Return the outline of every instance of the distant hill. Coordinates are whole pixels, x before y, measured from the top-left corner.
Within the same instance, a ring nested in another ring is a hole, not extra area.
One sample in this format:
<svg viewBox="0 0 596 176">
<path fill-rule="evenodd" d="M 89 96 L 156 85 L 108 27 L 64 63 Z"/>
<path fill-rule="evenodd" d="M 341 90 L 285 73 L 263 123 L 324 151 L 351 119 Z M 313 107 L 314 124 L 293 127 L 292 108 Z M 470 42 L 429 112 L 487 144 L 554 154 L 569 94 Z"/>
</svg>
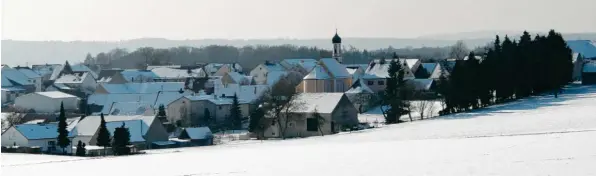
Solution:
<svg viewBox="0 0 596 176">
<path fill-rule="evenodd" d="M 2 64 L 16 65 L 52 63 L 62 63 L 66 60 L 73 62 L 82 62 L 88 52 L 94 55 L 101 52 L 106 52 L 115 48 L 124 48 L 129 51 L 133 51 L 140 47 L 144 47 L 167 48 L 181 46 L 187 46 L 198 47 L 210 45 L 227 45 L 239 47 L 250 45 L 282 45 L 286 44 L 300 46 L 310 46 L 329 49 L 331 46 L 330 39 L 261 39 L 239 40 L 212 39 L 190 40 L 172 40 L 157 38 L 143 38 L 141 39 L 127 40 L 115 42 L 116 41 L 73 41 L 69 42 L 61 41 L 30 41 L 2 40 L 2 49 L 1 54 Z M 464 39 L 468 47 L 472 48 L 485 45 L 491 41 L 497 33 L 502 35 L 512 33 L 520 35 L 522 32 L 511 32 L 485 31 L 479 32 L 450 34 L 427 36 L 416 38 L 407 39 L 389 38 L 344 38 L 343 42 L 346 47 L 352 46 L 361 49 L 366 49 L 371 50 L 390 47 L 401 48 L 439 47 L 453 45 L 457 39 Z M 596 40 L 596 33 L 582 33 L 578 34 L 565 34 L 566 39 L 583 39 Z"/>
</svg>

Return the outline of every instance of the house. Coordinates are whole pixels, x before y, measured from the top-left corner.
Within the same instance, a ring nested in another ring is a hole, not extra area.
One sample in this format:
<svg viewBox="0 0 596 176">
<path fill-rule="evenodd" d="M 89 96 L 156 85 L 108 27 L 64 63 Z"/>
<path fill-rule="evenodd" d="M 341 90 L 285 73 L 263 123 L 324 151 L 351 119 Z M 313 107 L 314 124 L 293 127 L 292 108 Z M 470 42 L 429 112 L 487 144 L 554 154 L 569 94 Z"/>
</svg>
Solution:
<svg viewBox="0 0 596 176">
<path fill-rule="evenodd" d="M 366 111 L 373 107 L 371 107 L 374 103 L 372 102 L 376 101 L 376 95 L 375 97 L 376 92 L 372 91 L 364 82 L 362 79 L 357 79 L 355 82 L 348 91 L 345 92 L 346 95 L 355 108 L 357 108 L 359 113 L 365 112 Z"/>
<path fill-rule="evenodd" d="M 54 68 L 50 77 L 49 80 L 54 80 L 58 79 L 61 75 L 66 74 L 72 74 L 76 73 L 77 74 L 81 74 L 87 72 L 91 75 L 93 79 L 97 79 L 98 75 L 88 67 L 82 64 L 71 65 L 71 70 L 65 70 L 65 65 L 70 65 L 67 60 L 66 64 L 57 66 Z"/>
<path fill-rule="evenodd" d="M 146 115 L 144 116 L 156 115 L 157 109 L 159 107 L 154 107 L 154 105 L 148 102 L 142 102 L 139 101 L 135 102 L 113 102 L 112 104 L 105 106 L 107 111 L 104 112 L 109 112 L 106 114 L 113 115 Z"/>
<path fill-rule="evenodd" d="M 371 61 L 368 66 L 362 78 L 366 83 L 369 88 L 375 92 L 379 92 L 384 90 L 386 86 L 386 80 L 389 76 L 388 70 L 391 60 L 392 59 L 385 59 L 383 60 L 377 59 Z M 409 69 L 414 67 L 408 66 L 408 61 L 404 59 L 400 59 L 400 63 L 402 64 L 402 68 L 405 74 L 404 76 L 404 80 L 415 79 L 413 72 Z M 413 63 L 412 59 L 409 61 Z"/>
<path fill-rule="evenodd" d="M 54 82 L 54 86 L 49 86 L 51 87 L 46 88 L 46 91 L 64 91 L 69 93 L 73 90 L 76 90 L 80 92 L 84 92 L 86 94 L 90 94 L 94 92 L 97 86 L 97 83 L 95 79 L 91 74 L 91 72 L 79 72 L 81 73 L 63 74 L 58 78 Z"/>
<path fill-rule="evenodd" d="M 235 63 L 227 64 L 215 63 L 212 63 L 208 64 L 203 67 L 204 71 L 205 72 L 210 76 L 222 76 L 227 72 L 242 72 L 243 70 L 240 64 Z"/>
<path fill-rule="evenodd" d="M 296 91 L 303 93 L 333 92 L 344 92 L 348 90 L 350 85 L 352 85 L 352 76 L 348 72 L 344 65 L 340 64 L 336 59 L 326 58 L 320 60 L 318 65 L 313 68 L 309 74 L 305 76 L 298 86 L 296 86 Z"/>
<path fill-rule="evenodd" d="M 33 70 L 41 76 L 42 76 L 42 81 L 50 80 L 50 78 L 53 72 L 57 67 L 61 67 L 61 65 L 59 64 L 47 64 L 47 63 L 45 64 L 35 65 L 35 64 L 31 66 L 32 71 Z"/>
<path fill-rule="evenodd" d="M 295 70 L 299 71 L 305 75 L 309 73 L 317 64 L 318 66 L 318 61 L 314 59 L 283 59 L 279 64 L 287 70 Z"/>
<path fill-rule="evenodd" d="M 408 69 L 409 67 L 410 72 L 415 73 L 418 69 L 420 67 L 421 63 L 420 59 L 415 59 L 407 58 L 405 59 L 401 58 L 399 59 L 401 63 L 407 65 Z"/>
<path fill-rule="evenodd" d="M 104 118 L 106 122 L 106 127 L 112 136 L 116 127 L 121 127 L 123 123 L 128 129 L 131 136 L 131 143 L 141 149 L 146 148 L 150 148 L 153 142 L 168 141 L 168 134 L 159 120 L 154 116 L 115 116 L 105 115 Z M 80 141 L 87 145 L 96 146 L 97 144 L 97 138 L 101 119 L 100 116 L 87 116 L 78 122 L 76 126 L 71 131 L 71 136 L 73 136 L 73 141 L 77 142 Z"/>
<path fill-rule="evenodd" d="M 27 81 L 24 81 L 20 78 L 15 78 L 10 75 L 21 75 L 21 73 L 9 72 L 5 72 L 6 69 L 3 66 L 2 70 L 2 74 L 0 75 L 2 79 L 1 81 L 2 87 L 1 86 L 2 96 L 2 104 L 4 104 L 8 102 L 13 102 L 15 98 L 28 92 L 32 92 L 34 89 L 32 85 L 32 84 Z M 28 83 L 24 86 L 23 86 L 16 81 L 20 81 L 22 83 Z M 13 78 L 11 79 L 8 78 Z"/>
<path fill-rule="evenodd" d="M 125 93 L 136 93 L 140 94 L 151 93 L 156 93 L 161 91 L 168 92 L 184 90 L 184 82 L 146 82 L 144 83 L 136 83 L 114 84 L 102 84 L 98 85 L 95 91 L 95 94 L 111 94 L 116 93 L 120 94 Z"/>
<path fill-rule="evenodd" d="M 250 76 L 241 75 L 240 73 L 236 72 L 227 72 L 221 77 L 221 81 L 224 86 L 224 87 L 230 85 L 230 84 L 245 85 L 250 85 L 252 82 L 253 78 Z"/>
<path fill-rule="evenodd" d="M 585 85 L 592 85 L 596 84 L 596 62 L 588 62 L 583 65 L 582 76 L 582 84 Z"/>
<path fill-rule="evenodd" d="M 22 91 L 26 93 L 34 92 L 36 89 L 36 79 L 32 79 L 16 69 L 12 68 L 8 67 L 10 66 L 3 65 L 2 67 L 0 76 L 2 77 L 2 88 L 13 91 L 18 92 Z"/>
<path fill-rule="evenodd" d="M 195 127 L 191 128 L 186 128 L 179 134 L 178 139 L 189 140 L 194 145 L 198 146 L 213 145 L 213 135 L 209 127 Z"/>
<path fill-rule="evenodd" d="M 284 128 L 287 119 L 287 127 L 284 131 L 284 137 L 303 137 L 333 134 L 338 132 L 344 127 L 351 127 L 358 124 L 358 111 L 343 93 L 301 93 L 291 102 L 297 106 L 291 111 L 288 119 L 284 118 L 280 119 L 280 122 Z M 264 137 L 280 137 L 281 130 L 278 125 L 275 124 L 265 128 Z M 312 116 L 316 110 L 321 115 L 323 119 L 317 119 Z"/>
<path fill-rule="evenodd" d="M 596 59 L 596 41 L 584 40 L 568 40 L 570 41 L 566 41 L 568 46 L 572 51 L 574 53 L 578 53 L 582 55 L 584 59 L 592 60 Z"/>
<path fill-rule="evenodd" d="M 232 106 L 232 99 L 207 95 L 200 95 L 198 96 L 188 96 L 182 97 L 168 104 L 166 113 L 169 121 L 174 122 L 179 121 L 186 126 L 191 126 L 204 125 L 203 119 L 205 115 L 205 111 L 208 111 L 211 118 L 215 120 L 215 122 L 221 122 L 227 119 L 230 114 L 230 110 Z M 250 106 L 249 102 L 239 99 L 239 104 L 243 117 L 248 117 L 250 110 Z"/>
<path fill-rule="evenodd" d="M 415 73 L 415 77 L 419 79 L 439 79 L 439 78 L 441 75 L 442 69 L 439 63 L 423 63 L 419 66 L 421 66 Z"/>
<path fill-rule="evenodd" d="M 65 110 L 77 110 L 79 105 L 79 99 L 75 96 L 61 92 L 57 91 L 52 91 L 50 92 L 37 92 L 24 95 L 16 98 L 14 106 L 17 107 L 27 109 L 31 109 L 38 113 L 54 113 L 59 111 L 62 103 Z"/>
<path fill-rule="evenodd" d="M 171 92 L 163 91 L 153 93 L 121 93 L 99 94 L 93 94 L 88 97 L 87 104 L 89 107 L 92 114 L 98 114 L 102 113 L 107 114 L 111 113 L 122 114 L 138 114 L 137 110 L 140 110 L 141 106 L 146 110 L 151 110 L 149 109 L 157 110 L 159 106 L 163 105 L 165 106 L 183 96 L 191 94 L 186 92 L 181 93 L 178 91 L 169 91 Z M 128 105 L 136 105 L 134 107 L 118 108 L 121 106 L 126 106 Z M 124 103 L 126 104 L 117 105 L 120 103 Z M 149 114 L 146 112 L 142 114 Z M 118 112 L 114 112 L 118 109 Z"/>
<path fill-rule="evenodd" d="M 582 79 L 582 71 L 583 67 L 586 62 L 586 61 L 580 53 L 573 53 L 572 55 L 573 71 L 572 76 L 572 80 L 577 81 Z"/>
<path fill-rule="evenodd" d="M 42 82 L 43 84 L 42 76 L 35 71 L 27 67 L 16 67 L 17 70 L 25 75 L 28 79 L 33 81 L 35 87 L 35 91 L 37 92 L 42 91 L 43 86 Z"/>
<path fill-rule="evenodd" d="M 119 74 L 115 74 L 112 79 L 113 80 L 109 83 L 115 84 L 130 83 L 137 83 L 154 82 L 158 77 L 155 73 L 150 70 L 149 70 L 128 69 L 124 70 Z"/>
<path fill-rule="evenodd" d="M 47 124 L 41 123 L 43 124 L 23 124 L 12 126 L 2 133 L 1 140 L 1 146 L 13 146 L 36 147 L 40 147 L 41 151 L 51 153 L 58 152 L 62 152 L 62 149 L 58 146 L 57 142 L 58 132 L 57 133 L 58 127 L 57 123 L 53 123 Z M 66 153 L 71 153 L 71 146 L 65 148 Z M 69 138 L 73 138 L 69 134 Z"/>
<path fill-rule="evenodd" d="M 267 83 L 272 82 L 274 81 L 269 79 L 279 79 L 279 75 L 280 75 L 286 72 L 286 70 L 281 64 L 277 63 L 272 63 L 268 61 L 267 60 L 264 64 L 260 64 L 252 70 L 251 70 L 250 74 L 253 78 L 254 79 L 256 84 L 269 84 Z M 277 77 L 275 76 L 273 75 L 277 75 Z"/>
</svg>

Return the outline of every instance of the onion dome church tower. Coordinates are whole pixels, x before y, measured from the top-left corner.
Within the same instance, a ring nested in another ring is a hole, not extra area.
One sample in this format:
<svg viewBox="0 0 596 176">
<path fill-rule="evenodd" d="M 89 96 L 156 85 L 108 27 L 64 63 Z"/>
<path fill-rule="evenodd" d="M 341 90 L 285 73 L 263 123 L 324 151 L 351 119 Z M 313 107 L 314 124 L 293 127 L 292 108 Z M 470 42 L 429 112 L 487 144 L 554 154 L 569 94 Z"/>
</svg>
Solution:
<svg viewBox="0 0 596 176">
<path fill-rule="evenodd" d="M 333 49 L 332 58 L 337 60 L 340 63 L 342 63 L 342 58 L 341 53 L 342 55 L 341 39 L 339 35 L 337 33 L 337 29 L 335 35 L 332 39 L 333 47 Z"/>
</svg>

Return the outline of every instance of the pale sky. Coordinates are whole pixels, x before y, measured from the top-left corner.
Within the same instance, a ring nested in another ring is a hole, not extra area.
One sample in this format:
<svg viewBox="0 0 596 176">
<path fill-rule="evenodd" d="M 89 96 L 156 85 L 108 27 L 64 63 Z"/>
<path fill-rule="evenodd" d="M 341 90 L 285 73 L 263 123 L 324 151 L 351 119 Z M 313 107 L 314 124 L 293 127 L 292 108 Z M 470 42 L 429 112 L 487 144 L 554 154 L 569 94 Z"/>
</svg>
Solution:
<svg viewBox="0 0 596 176">
<path fill-rule="evenodd" d="M 583 32 L 596 32 L 596 0 L 2 0 L 2 39 L 29 40 L 118 40 L 148 37 L 174 39 L 195 39 L 214 38 L 237 39 L 272 38 L 329 38 L 337 27 L 342 37 L 384 37 L 409 38 L 432 34 L 493 30 L 516 30 L 543 31 L 553 28 L 560 32 L 568 33 Z"/>
</svg>

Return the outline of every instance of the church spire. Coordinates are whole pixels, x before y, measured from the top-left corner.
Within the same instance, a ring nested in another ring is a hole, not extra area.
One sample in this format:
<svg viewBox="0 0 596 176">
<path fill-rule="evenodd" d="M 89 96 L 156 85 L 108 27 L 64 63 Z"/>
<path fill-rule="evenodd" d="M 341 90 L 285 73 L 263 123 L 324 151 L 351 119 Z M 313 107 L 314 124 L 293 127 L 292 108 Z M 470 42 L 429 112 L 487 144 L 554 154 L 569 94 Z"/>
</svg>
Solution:
<svg viewBox="0 0 596 176">
<path fill-rule="evenodd" d="M 341 36 L 340 38 L 337 32 L 337 28 L 336 27 L 336 32 L 333 38 L 332 37 L 333 50 L 332 57 L 338 61 L 340 63 L 342 63 L 342 59 L 341 54 L 342 54 L 341 41 Z"/>
</svg>

